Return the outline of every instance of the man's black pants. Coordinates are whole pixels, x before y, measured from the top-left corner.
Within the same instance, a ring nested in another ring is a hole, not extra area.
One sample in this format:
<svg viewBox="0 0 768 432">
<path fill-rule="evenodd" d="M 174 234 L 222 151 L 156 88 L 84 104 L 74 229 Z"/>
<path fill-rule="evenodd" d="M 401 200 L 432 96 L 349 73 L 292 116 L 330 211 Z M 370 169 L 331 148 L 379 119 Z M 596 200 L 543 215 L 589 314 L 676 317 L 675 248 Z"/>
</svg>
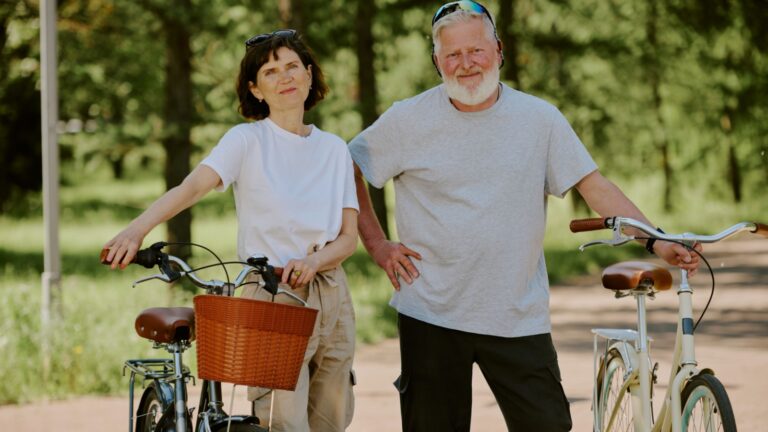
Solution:
<svg viewBox="0 0 768 432">
<path fill-rule="evenodd" d="M 570 431 L 571 427 L 569 404 L 562 389 L 557 358 L 550 334 L 508 338 L 470 333 L 439 327 L 399 314 L 398 326 L 400 335 L 401 375 L 395 383 L 399 390 L 403 432 L 470 431 L 473 363 L 477 363 L 490 387 L 500 407 L 509 431 L 522 432 Z"/>
</svg>

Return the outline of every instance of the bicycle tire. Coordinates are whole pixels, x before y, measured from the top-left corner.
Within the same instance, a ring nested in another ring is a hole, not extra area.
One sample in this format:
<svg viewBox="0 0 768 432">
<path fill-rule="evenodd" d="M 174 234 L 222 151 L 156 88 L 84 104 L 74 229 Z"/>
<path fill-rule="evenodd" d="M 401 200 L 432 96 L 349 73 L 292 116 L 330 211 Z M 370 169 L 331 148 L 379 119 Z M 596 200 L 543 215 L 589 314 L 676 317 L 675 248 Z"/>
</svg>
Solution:
<svg viewBox="0 0 768 432">
<path fill-rule="evenodd" d="M 737 432 L 734 413 L 727 393 L 723 385 L 714 375 L 702 374 L 691 379 L 685 386 L 681 395 L 682 407 L 682 430 L 693 432 L 700 431 Z"/>
<path fill-rule="evenodd" d="M 596 382 L 597 394 L 597 416 L 600 420 L 600 432 L 627 431 L 634 431 L 634 421 L 631 400 L 631 395 L 626 389 L 622 390 L 623 380 L 627 370 L 622 357 L 618 350 L 612 349 L 606 354 L 604 365 L 599 374 Z M 608 425 L 613 409 L 618 403 L 618 410 L 613 423 Z"/>
<path fill-rule="evenodd" d="M 142 395 L 140 402 L 136 411 L 136 432 L 150 432 L 175 431 L 176 429 L 174 414 L 175 410 L 172 402 L 165 413 L 163 410 L 162 403 L 158 398 L 155 384 L 154 382 L 147 386 Z M 187 417 L 187 430 L 192 431 L 192 426 L 191 421 Z"/>
<path fill-rule="evenodd" d="M 136 432 L 155 432 L 160 422 L 163 411 L 162 404 L 158 398 L 156 393 L 154 384 L 150 384 L 143 392 L 140 402 L 136 411 Z"/>
</svg>

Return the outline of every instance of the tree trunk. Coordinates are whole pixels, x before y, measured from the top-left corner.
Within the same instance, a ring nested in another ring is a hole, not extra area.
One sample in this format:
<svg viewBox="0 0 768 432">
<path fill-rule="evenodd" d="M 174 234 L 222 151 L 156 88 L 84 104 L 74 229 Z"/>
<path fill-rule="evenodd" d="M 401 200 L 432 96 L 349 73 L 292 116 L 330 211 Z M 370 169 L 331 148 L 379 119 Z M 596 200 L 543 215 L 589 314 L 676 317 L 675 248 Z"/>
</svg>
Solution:
<svg viewBox="0 0 768 432">
<path fill-rule="evenodd" d="M 661 78 L 661 66 L 659 62 L 659 48 L 657 23 L 659 16 L 656 1 L 652 0 L 649 3 L 649 11 L 646 23 L 646 31 L 650 53 L 646 53 L 647 57 L 643 62 L 646 66 L 646 71 L 651 89 L 654 113 L 657 121 L 656 126 L 658 130 L 653 136 L 655 147 L 660 151 L 662 168 L 664 179 L 662 198 L 663 209 L 667 212 L 672 211 L 672 198 L 671 194 L 673 178 L 673 173 L 670 161 L 670 151 L 666 131 L 666 125 L 661 110 L 663 102 L 660 90 Z"/>
<path fill-rule="evenodd" d="M 735 151 L 735 147 L 733 144 L 732 140 L 729 140 L 729 155 L 728 159 L 729 165 L 729 176 L 733 198 L 736 203 L 740 203 L 742 200 L 742 183 L 740 166 Z"/>
<path fill-rule="evenodd" d="M 165 133 L 162 142 L 166 155 L 164 175 L 167 190 L 180 184 L 190 171 L 191 141 L 191 129 L 193 118 L 191 68 L 191 58 L 190 33 L 186 23 L 174 15 L 163 16 L 166 42 L 167 58 L 164 89 L 165 93 L 164 120 Z M 191 242 L 191 228 L 192 214 L 188 208 L 167 222 L 167 239 L 168 243 L 179 242 Z M 190 246 L 185 245 L 171 245 L 169 252 L 186 260 L 191 254 Z M 181 0 L 179 7 L 190 9 L 191 5 L 189 0 Z"/>
<path fill-rule="evenodd" d="M 505 65 L 503 71 L 503 78 L 511 83 L 517 90 L 522 90 L 519 74 L 520 70 L 517 63 L 518 53 L 518 40 L 514 30 L 515 20 L 515 0 L 509 0 L 507 1 L 501 1 L 501 3 L 497 26 L 498 35 L 502 42 L 505 61 Z"/>
<path fill-rule="evenodd" d="M 281 21 L 284 27 L 294 29 L 303 34 L 305 30 L 304 20 L 304 5 L 302 0 L 280 0 L 278 5 Z"/>
<path fill-rule="evenodd" d="M 740 167 L 731 135 L 733 129 L 733 125 L 732 121 L 734 113 L 727 109 L 726 112 L 721 119 L 721 125 L 727 142 L 728 154 L 727 166 L 728 177 L 734 202 L 739 203 L 742 199 L 742 177 Z"/>
<path fill-rule="evenodd" d="M 763 145 L 761 148 L 761 153 L 760 153 L 763 169 L 764 167 L 765 178 L 765 182 L 767 186 L 768 184 L 768 145 Z"/>
<path fill-rule="evenodd" d="M 728 176 L 731 181 L 731 192 L 733 192 L 733 200 L 739 204 L 741 201 L 742 194 L 741 187 L 741 168 L 739 165 L 739 160 L 736 156 L 736 149 L 731 141 L 728 145 Z"/>
<path fill-rule="evenodd" d="M 307 32 L 306 24 L 308 15 L 307 10 L 307 4 L 306 0 L 279 0 L 278 8 L 282 27 L 296 30 L 302 37 L 305 42 L 311 47 L 314 45 Z M 304 113 L 304 122 L 308 124 L 313 124 L 322 129 L 322 118 L 318 109 L 313 109 Z"/>
<path fill-rule="evenodd" d="M 357 42 L 356 47 L 358 62 L 359 108 L 361 115 L 363 128 L 367 127 L 377 119 L 377 97 L 374 64 L 374 40 L 372 32 L 373 19 L 376 13 L 375 1 L 359 0 L 358 4 L 356 26 Z M 391 239 L 391 235 L 388 224 L 385 190 L 368 185 L 368 189 L 374 211 L 386 236 Z"/>
<path fill-rule="evenodd" d="M 125 159 L 123 155 L 119 155 L 117 156 L 113 156 L 109 160 L 114 179 L 121 180 L 124 176 L 124 159 Z"/>
</svg>

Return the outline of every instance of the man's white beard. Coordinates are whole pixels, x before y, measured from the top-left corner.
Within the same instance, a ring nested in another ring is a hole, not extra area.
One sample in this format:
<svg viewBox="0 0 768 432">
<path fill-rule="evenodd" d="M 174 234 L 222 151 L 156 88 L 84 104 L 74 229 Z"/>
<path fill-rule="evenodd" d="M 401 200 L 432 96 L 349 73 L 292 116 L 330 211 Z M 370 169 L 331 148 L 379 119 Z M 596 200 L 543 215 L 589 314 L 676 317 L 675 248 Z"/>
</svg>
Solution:
<svg viewBox="0 0 768 432">
<path fill-rule="evenodd" d="M 482 74 L 482 79 L 476 88 L 472 89 L 460 84 L 455 77 L 444 77 L 443 81 L 445 85 L 446 91 L 449 97 L 465 105 L 477 105 L 487 100 L 497 90 L 499 83 L 500 72 L 498 67 L 492 67 L 490 70 Z"/>
</svg>

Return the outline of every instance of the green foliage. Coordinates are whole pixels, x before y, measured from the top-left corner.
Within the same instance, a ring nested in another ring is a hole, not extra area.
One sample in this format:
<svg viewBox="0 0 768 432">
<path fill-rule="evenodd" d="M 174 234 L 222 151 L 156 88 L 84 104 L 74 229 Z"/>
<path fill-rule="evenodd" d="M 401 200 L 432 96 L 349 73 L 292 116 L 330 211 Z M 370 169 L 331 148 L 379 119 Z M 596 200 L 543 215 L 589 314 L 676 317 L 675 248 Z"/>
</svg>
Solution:
<svg viewBox="0 0 768 432">
<path fill-rule="evenodd" d="M 103 244 L 154 199 L 163 189 L 159 176 L 149 179 L 139 177 L 137 172 L 126 173 L 130 181 L 112 181 L 104 169 L 98 174 L 79 178 L 72 184 L 62 188 L 62 224 L 60 240 L 62 252 L 62 318 L 55 325 L 49 338 L 51 357 L 48 373 L 44 375 L 40 313 L 40 274 L 43 269 L 43 237 L 41 216 L 30 215 L 25 219 L 0 217 L 0 290 L 5 300 L 0 307 L 0 351 L 4 353 L 0 367 L 0 404 L 28 401 L 42 397 L 62 397 L 72 394 L 125 394 L 126 378 L 121 375 L 122 363 L 128 358 L 162 355 L 151 350 L 148 342 L 137 337 L 133 329 L 134 316 L 144 308 L 152 306 L 191 305 L 191 295 L 155 282 L 130 289 L 131 282 L 148 274 L 148 269 L 130 267 L 123 272 L 113 272 L 97 263 L 98 252 Z M 575 274 L 598 271 L 603 266 L 620 260 L 647 254 L 640 246 L 624 248 L 593 248 L 581 254 L 576 248 L 579 244 L 607 233 L 573 235 L 566 229 L 572 214 L 569 200 L 551 199 L 545 249 L 551 281 L 557 282 Z M 357 334 L 361 343 L 369 343 L 396 335 L 396 313 L 388 304 L 392 289 L 385 275 L 361 248 L 343 264 L 348 275 L 357 317 Z M 666 215 L 656 206 L 653 191 L 661 179 L 657 176 L 640 183 L 619 182 L 632 199 L 641 204 L 648 203 L 645 210 L 651 218 L 670 232 L 685 230 L 712 232 L 740 219 L 759 219 L 768 213 L 765 201 L 735 207 L 701 198 L 700 191 L 691 190 L 687 208 L 692 214 L 707 214 L 706 218 L 684 218 L 674 214 Z M 235 258 L 236 232 L 231 197 L 228 193 L 213 193 L 197 205 L 199 211 L 193 226 L 193 237 L 226 259 Z M 210 263 L 212 258 L 197 249 L 192 262 L 199 265 Z M 145 240 L 146 245 L 163 239 L 163 229 L 155 229 Z M 221 272 L 212 268 L 202 277 L 221 278 Z M 194 367 L 194 355 L 190 352 L 186 359 Z"/>
<path fill-rule="evenodd" d="M 516 56 L 506 62 L 518 66 L 521 89 L 554 103 L 564 112 L 607 176 L 639 177 L 643 170 L 669 170 L 661 189 L 672 189 L 669 197 L 660 191 L 658 197 L 673 205 L 680 201 L 682 188 L 706 182 L 709 198 L 750 201 L 768 184 L 767 109 L 762 97 L 768 90 L 768 32 L 763 24 L 766 10 L 757 0 L 691 2 L 672 0 L 627 3 L 590 0 L 514 0 L 511 29 L 516 38 Z M 167 54 L 163 36 L 163 20 L 180 20 L 192 28 L 192 46 L 194 125 L 192 130 L 193 164 L 205 155 L 227 129 L 240 121 L 233 86 L 246 37 L 289 25 L 299 26 L 318 55 L 331 85 L 330 97 L 310 113 L 309 120 L 349 140 L 363 127 L 358 103 L 367 96 L 358 89 L 355 48 L 357 0 L 291 0 L 289 10 L 281 12 L 279 2 L 190 0 L 188 8 L 173 8 L 165 1 L 91 0 L 65 0 L 59 6 L 59 69 L 62 129 L 62 159 L 74 168 L 68 172 L 94 172 L 108 166 L 116 178 L 139 167 L 155 172 L 165 162 L 161 142 L 168 133 L 162 119 L 166 96 L 163 90 Z M 25 0 L 16 0 L 0 5 L 0 19 L 5 30 L 0 42 L 0 150 L 14 164 L 4 172 L 1 201 L 13 202 L 0 208 L 3 214 L 20 214 L 36 204 L 35 195 L 27 202 L 15 198 L 40 187 L 37 109 L 39 72 L 36 4 Z M 376 0 L 373 30 L 378 111 L 440 82 L 428 58 L 431 47 L 429 19 L 440 1 Z M 497 17 L 502 8 L 499 0 L 487 0 L 490 9 Z"/>
<path fill-rule="evenodd" d="M 320 126 L 349 140 L 359 132 L 363 122 L 357 108 L 362 97 L 357 79 L 355 12 L 361 0 L 293 0 L 292 19 L 284 21 L 276 1 L 190 0 L 188 9 L 159 0 L 64 0 L 59 2 L 59 72 L 61 127 L 63 318 L 52 334 L 50 375 L 43 377 L 38 287 L 43 258 L 40 198 L 33 191 L 40 188 L 38 20 L 35 1 L 0 1 L 0 147 L 5 165 L 0 175 L 0 289 L 7 301 L 0 304 L 0 403 L 76 393 L 114 393 L 127 384 L 120 374 L 123 359 L 148 353 L 147 344 L 132 333 L 133 316 L 147 305 L 189 303 L 185 293 L 173 300 L 161 285 L 129 289 L 130 282 L 147 273 L 134 269 L 121 273 L 109 272 L 94 263 L 100 246 L 162 193 L 163 139 L 169 133 L 163 123 L 164 85 L 167 52 L 163 38 L 163 19 L 181 20 L 196 29 L 191 35 L 194 126 L 192 164 L 197 163 L 229 128 L 241 121 L 233 88 L 245 38 L 297 23 L 318 55 L 332 91 L 309 118 Z M 552 102 L 563 111 L 600 166 L 654 222 L 667 229 L 712 232 L 741 219 L 765 219 L 768 212 L 762 191 L 768 186 L 768 105 L 768 31 L 765 6 L 755 0 L 729 2 L 664 0 L 629 2 L 589 0 L 515 0 L 511 27 L 518 44 L 515 57 L 506 57 L 520 68 L 520 89 Z M 378 111 L 440 82 L 430 62 L 429 20 L 440 1 L 377 0 L 373 30 Z M 644 255 L 642 248 L 575 250 L 579 244 L 595 237 L 585 234 L 574 236 L 565 229 L 573 212 L 571 200 L 551 200 L 545 249 L 551 280 L 559 281 L 575 273 L 590 272 L 620 258 Z M 361 249 L 345 263 L 353 291 L 361 342 L 395 335 L 394 311 L 386 305 L 392 290 L 386 278 Z M 193 238 L 227 257 L 235 257 L 234 215 L 231 194 L 211 194 L 195 207 Z M 664 191 L 672 184 L 672 212 L 663 211 Z M 488 0 L 490 11 L 499 13 L 502 0 Z M 149 244 L 165 236 L 158 228 L 146 240 Z M 206 255 L 196 252 L 195 262 L 208 262 Z M 732 204 L 739 189 L 740 204 Z"/>
<path fill-rule="evenodd" d="M 0 214 L 22 211 L 29 205 L 29 201 L 25 199 L 27 195 L 40 189 L 42 184 L 40 134 L 40 93 L 36 87 L 38 63 L 38 55 L 37 48 L 33 42 L 37 36 L 34 13 L 24 2 L 3 2 L 0 6 L 0 73 L 0 151 L 4 166 L 0 174 Z"/>
</svg>

